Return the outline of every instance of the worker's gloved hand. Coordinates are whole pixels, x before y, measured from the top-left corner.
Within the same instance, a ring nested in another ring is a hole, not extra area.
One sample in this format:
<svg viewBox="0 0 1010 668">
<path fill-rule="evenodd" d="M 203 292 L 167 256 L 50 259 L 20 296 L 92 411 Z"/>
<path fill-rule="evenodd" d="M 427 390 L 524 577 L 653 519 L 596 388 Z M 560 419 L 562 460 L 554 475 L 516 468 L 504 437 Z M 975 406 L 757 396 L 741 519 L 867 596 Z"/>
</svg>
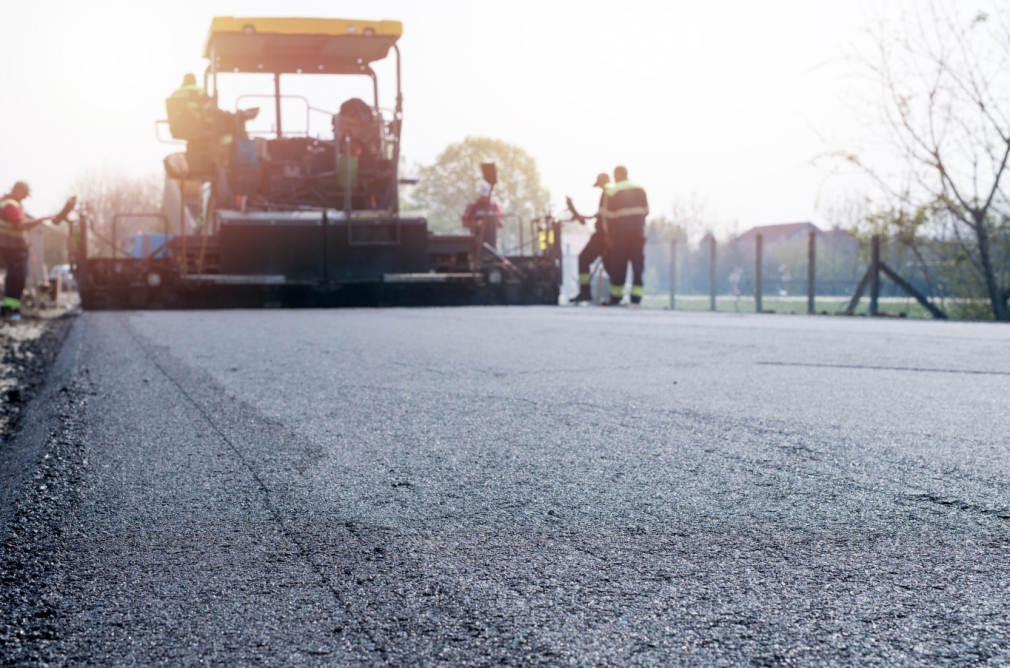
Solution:
<svg viewBox="0 0 1010 668">
<path fill-rule="evenodd" d="M 64 221 L 68 215 L 72 212 L 76 205 L 78 197 L 77 195 L 73 195 L 68 200 L 62 210 L 54 216 L 50 218 L 54 224 L 58 224 Z"/>
<path fill-rule="evenodd" d="M 580 224 L 585 225 L 586 223 L 586 218 L 578 213 L 570 196 L 566 196 L 566 203 L 567 207 L 575 220 L 577 220 Z"/>
</svg>

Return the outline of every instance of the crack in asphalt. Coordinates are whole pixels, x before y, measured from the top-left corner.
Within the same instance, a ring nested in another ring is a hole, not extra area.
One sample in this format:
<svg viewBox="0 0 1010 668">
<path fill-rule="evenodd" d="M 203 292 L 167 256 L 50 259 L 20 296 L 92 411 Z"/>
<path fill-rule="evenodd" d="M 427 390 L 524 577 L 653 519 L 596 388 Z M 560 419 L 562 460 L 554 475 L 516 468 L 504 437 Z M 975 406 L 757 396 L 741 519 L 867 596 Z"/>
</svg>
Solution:
<svg viewBox="0 0 1010 668">
<path fill-rule="evenodd" d="M 830 368 L 868 370 L 900 371 L 973 375 L 1010 376 L 1010 371 L 999 371 L 964 369 L 950 369 L 919 367 L 909 367 L 874 365 L 814 363 L 768 361 L 757 361 L 756 365 L 767 366 Z"/>
<path fill-rule="evenodd" d="M 940 506 L 977 514 L 992 516 L 1005 520 L 1010 520 L 1010 508 L 987 508 L 979 505 L 964 501 L 955 497 L 947 495 L 926 492 L 907 494 L 908 498 L 918 500 L 925 501 Z"/>
</svg>

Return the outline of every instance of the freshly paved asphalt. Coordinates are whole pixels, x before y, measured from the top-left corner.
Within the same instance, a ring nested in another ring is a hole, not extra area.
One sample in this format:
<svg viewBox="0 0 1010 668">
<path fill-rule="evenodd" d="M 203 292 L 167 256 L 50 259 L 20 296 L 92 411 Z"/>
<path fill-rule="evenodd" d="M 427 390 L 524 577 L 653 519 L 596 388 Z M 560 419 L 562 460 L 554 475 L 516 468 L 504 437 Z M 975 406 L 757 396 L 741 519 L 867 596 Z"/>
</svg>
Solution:
<svg viewBox="0 0 1010 668">
<path fill-rule="evenodd" d="M 24 494 L 5 552 L 8 601 L 5 649 L 9 661 L 118 664 L 416 664 L 949 665 L 1010 663 L 1010 448 L 1010 329 L 998 325 L 786 316 L 743 316 L 573 308 L 85 313 L 65 345 L 66 383 L 51 402 L 60 416 L 36 487 Z"/>
</svg>

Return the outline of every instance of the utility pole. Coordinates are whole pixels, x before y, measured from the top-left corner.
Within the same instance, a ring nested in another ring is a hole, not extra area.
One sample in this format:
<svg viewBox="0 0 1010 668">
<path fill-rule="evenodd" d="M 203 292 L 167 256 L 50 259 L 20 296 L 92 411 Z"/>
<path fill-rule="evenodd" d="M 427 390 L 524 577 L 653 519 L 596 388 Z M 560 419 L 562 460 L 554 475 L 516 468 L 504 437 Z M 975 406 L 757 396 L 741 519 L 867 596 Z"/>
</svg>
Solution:
<svg viewBox="0 0 1010 668">
<path fill-rule="evenodd" d="M 810 231 L 808 245 L 808 290 L 807 309 L 809 316 L 815 313 L 816 278 L 816 231 Z"/>
<path fill-rule="evenodd" d="M 675 310 L 676 269 L 677 267 L 677 242 L 676 238 L 672 238 L 670 244 L 669 280 L 669 306 L 671 310 Z"/>
<path fill-rule="evenodd" d="M 717 243 L 713 233 L 710 236 L 710 265 L 709 269 L 710 289 L 710 311 L 716 311 L 716 263 Z"/>
<path fill-rule="evenodd" d="M 755 258 L 755 309 L 757 313 L 763 313 L 763 307 L 762 298 L 763 290 L 763 273 L 762 269 L 763 263 L 763 237 L 760 233 L 756 235 Z"/>
<path fill-rule="evenodd" d="M 878 314 L 878 308 L 880 285 L 880 239 L 879 235 L 874 235 L 871 240 L 871 256 L 870 279 L 870 299 L 869 314 L 873 316 Z"/>
</svg>

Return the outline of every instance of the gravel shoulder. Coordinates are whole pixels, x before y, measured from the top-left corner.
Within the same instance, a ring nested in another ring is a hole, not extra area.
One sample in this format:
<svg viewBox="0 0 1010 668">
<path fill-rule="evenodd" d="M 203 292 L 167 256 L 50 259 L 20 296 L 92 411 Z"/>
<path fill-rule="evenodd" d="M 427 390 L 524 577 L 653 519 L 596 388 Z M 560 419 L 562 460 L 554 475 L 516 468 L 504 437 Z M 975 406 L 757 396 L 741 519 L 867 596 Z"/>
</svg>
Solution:
<svg viewBox="0 0 1010 668">
<path fill-rule="evenodd" d="M 75 317 L 75 312 L 60 311 L 48 313 L 43 317 L 27 317 L 19 323 L 0 321 L 0 433 L 9 438 L 13 428 L 25 407 L 36 394 L 58 353 Z"/>
<path fill-rule="evenodd" d="M 17 492 L 26 476 L 31 476 L 44 438 L 36 431 L 48 412 L 48 406 L 30 407 L 45 387 L 53 364 L 60 351 L 76 317 L 74 312 L 53 312 L 41 317 L 27 317 L 20 323 L 0 322 L 0 519 L 0 537 L 9 518 Z"/>
</svg>

